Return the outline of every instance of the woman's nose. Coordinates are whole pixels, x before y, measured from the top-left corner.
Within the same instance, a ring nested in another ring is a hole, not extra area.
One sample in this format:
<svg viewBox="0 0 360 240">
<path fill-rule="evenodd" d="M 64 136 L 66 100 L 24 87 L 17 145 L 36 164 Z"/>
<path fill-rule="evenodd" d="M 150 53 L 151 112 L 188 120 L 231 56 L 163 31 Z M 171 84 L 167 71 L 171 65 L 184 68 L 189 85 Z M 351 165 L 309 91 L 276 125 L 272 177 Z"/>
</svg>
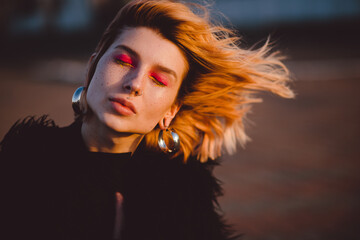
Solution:
<svg viewBox="0 0 360 240">
<path fill-rule="evenodd" d="M 128 75 L 126 81 L 124 81 L 123 88 L 131 95 L 136 96 L 140 96 L 143 94 L 143 90 L 144 80 L 143 74 L 140 73 L 142 72 L 133 72 L 133 73 Z"/>
</svg>

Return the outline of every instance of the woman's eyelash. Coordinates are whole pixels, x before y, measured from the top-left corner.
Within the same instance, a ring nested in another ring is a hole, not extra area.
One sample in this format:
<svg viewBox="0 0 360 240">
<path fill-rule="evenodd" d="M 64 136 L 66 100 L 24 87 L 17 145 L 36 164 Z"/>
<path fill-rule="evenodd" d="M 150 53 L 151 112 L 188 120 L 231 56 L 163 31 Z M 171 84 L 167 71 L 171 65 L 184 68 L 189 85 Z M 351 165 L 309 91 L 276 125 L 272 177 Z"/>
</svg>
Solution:
<svg viewBox="0 0 360 240">
<path fill-rule="evenodd" d="M 151 78 L 157 85 L 161 86 L 165 86 L 167 85 L 162 82 L 158 80 L 153 76 L 150 76 L 150 80 Z"/>
<path fill-rule="evenodd" d="M 135 67 L 130 63 L 126 62 L 120 59 L 116 58 L 115 61 L 116 63 L 124 66 Z"/>
<path fill-rule="evenodd" d="M 115 56 L 115 61 L 116 63 L 121 65 L 123 66 L 127 66 L 133 68 L 134 66 L 131 60 L 130 60 L 126 58 L 128 57 L 124 57 L 125 58 L 127 59 L 123 59 L 121 58 L 124 58 L 121 56 L 117 56 L 116 58 Z"/>
</svg>

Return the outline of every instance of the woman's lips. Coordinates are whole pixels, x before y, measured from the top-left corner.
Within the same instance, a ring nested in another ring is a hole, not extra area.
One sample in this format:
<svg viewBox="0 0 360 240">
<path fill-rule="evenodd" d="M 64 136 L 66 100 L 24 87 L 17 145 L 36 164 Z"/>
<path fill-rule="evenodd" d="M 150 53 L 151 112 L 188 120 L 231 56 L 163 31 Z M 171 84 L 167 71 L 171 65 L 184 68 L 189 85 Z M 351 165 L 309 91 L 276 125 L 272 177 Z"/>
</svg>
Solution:
<svg viewBox="0 0 360 240">
<path fill-rule="evenodd" d="M 129 116 L 135 114 L 136 114 L 136 109 L 134 105 L 130 102 L 126 100 L 123 98 L 111 98 L 109 99 L 115 111 L 122 115 Z"/>
</svg>

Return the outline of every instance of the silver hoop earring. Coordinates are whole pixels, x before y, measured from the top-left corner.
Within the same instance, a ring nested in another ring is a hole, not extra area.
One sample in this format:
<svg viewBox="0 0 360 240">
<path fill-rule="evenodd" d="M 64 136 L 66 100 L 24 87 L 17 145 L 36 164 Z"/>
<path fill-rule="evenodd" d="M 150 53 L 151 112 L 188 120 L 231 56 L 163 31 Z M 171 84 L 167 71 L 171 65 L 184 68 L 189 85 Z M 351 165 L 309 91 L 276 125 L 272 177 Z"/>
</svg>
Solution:
<svg viewBox="0 0 360 240">
<path fill-rule="evenodd" d="M 180 142 L 179 135 L 175 132 L 169 129 L 167 129 L 164 131 L 168 131 L 171 133 L 173 144 L 171 145 L 174 145 L 170 148 L 167 146 L 163 138 L 163 132 L 164 130 L 160 130 L 158 138 L 158 144 L 161 150 L 165 152 L 172 153 L 178 151 L 180 148 Z"/>
<path fill-rule="evenodd" d="M 82 87 L 77 88 L 74 93 L 72 97 L 72 107 L 75 113 L 77 114 L 81 114 L 80 103 L 83 90 L 84 92 L 85 87 L 82 86 Z"/>
</svg>

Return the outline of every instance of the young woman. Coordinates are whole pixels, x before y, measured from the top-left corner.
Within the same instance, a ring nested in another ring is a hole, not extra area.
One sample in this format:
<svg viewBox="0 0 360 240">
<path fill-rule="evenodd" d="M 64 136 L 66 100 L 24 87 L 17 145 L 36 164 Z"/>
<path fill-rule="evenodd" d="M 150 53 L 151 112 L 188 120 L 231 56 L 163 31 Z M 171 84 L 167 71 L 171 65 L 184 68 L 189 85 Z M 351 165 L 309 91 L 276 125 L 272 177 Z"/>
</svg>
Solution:
<svg viewBox="0 0 360 240">
<path fill-rule="evenodd" d="M 236 238 L 219 213 L 217 197 L 221 195 L 221 188 L 212 171 L 223 151 L 234 152 L 238 142 L 243 145 L 247 139 L 242 122 L 251 102 L 259 101 L 251 95 L 258 90 L 270 91 L 284 97 L 292 97 L 293 93 L 287 86 L 288 72 L 275 53 L 271 54 L 267 45 L 258 50 L 247 50 L 239 48 L 237 39 L 231 30 L 211 24 L 205 8 L 197 6 L 195 11 L 203 10 L 203 15 L 195 14 L 193 8 L 179 2 L 163 0 L 157 1 L 141 0 L 129 2 L 118 14 L 106 30 L 89 62 L 88 76 L 84 86 L 75 92 L 73 99 L 76 121 L 68 127 L 60 128 L 47 118 L 28 118 L 15 124 L 1 143 L 2 199 L 2 219 L 7 221 L 0 233 L 10 239 L 173 239 L 207 239 L 227 239 Z"/>
</svg>

